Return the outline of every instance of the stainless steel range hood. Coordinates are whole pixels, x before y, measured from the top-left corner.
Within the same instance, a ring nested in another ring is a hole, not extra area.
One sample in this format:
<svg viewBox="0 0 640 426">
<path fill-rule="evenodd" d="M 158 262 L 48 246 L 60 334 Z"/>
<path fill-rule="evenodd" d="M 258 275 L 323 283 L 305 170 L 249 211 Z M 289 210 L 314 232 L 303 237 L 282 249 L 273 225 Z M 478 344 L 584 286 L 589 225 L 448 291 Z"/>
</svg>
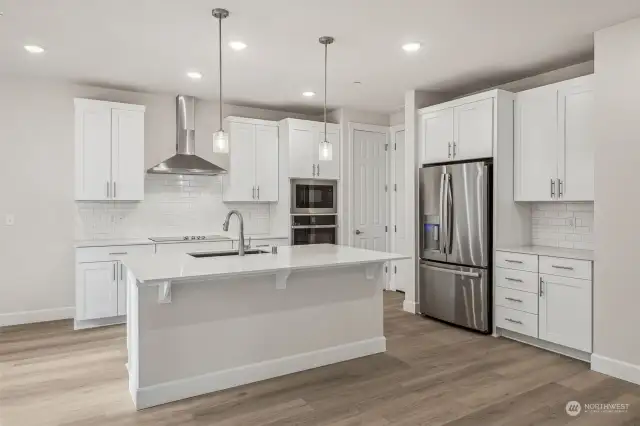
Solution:
<svg viewBox="0 0 640 426">
<path fill-rule="evenodd" d="M 195 155 L 195 97 L 179 95 L 176 99 L 176 120 L 176 154 L 164 161 L 149 169 L 147 173 L 162 174 L 205 175 L 218 175 L 228 173 L 225 169 L 206 160 Z"/>
</svg>

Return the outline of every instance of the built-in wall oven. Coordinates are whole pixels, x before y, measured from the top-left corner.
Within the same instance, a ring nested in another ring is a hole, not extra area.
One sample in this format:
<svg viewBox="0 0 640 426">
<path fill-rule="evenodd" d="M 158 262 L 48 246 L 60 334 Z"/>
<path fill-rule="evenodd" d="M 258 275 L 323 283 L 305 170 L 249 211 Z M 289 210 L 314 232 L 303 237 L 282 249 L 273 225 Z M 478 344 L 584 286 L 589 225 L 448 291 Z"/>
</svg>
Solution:
<svg viewBox="0 0 640 426">
<path fill-rule="evenodd" d="M 337 240 L 337 216 L 334 214 L 312 215 L 297 215 L 293 214 L 291 217 L 291 245 L 297 245 L 320 244 L 336 244 Z"/>
<path fill-rule="evenodd" d="M 293 179 L 291 182 L 291 214 L 337 214 L 337 182 L 330 180 L 322 180 L 310 179 L 306 180 L 298 179 Z"/>
</svg>

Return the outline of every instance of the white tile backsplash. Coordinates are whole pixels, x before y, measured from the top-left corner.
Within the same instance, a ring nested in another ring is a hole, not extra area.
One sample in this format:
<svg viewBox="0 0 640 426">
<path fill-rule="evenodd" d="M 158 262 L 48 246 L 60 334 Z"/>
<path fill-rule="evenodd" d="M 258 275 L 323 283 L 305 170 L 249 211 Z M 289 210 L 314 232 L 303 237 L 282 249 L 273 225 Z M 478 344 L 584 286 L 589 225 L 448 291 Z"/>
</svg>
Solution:
<svg viewBox="0 0 640 426">
<path fill-rule="evenodd" d="M 532 243 L 535 245 L 594 250 L 594 203 L 553 203 L 535 203 L 531 204 L 532 212 Z"/>
<path fill-rule="evenodd" d="M 196 235 L 220 233 L 225 216 L 230 209 L 237 209 L 243 214 L 246 234 L 269 234 L 269 204 L 225 204 L 222 200 L 222 185 L 221 178 L 216 176 L 158 175 L 147 175 L 145 181 L 145 200 L 141 202 L 76 202 L 76 227 L 75 236 L 78 240 L 133 238 L 156 236 Z M 238 228 L 237 218 L 231 218 L 230 231 L 236 233 Z"/>
</svg>

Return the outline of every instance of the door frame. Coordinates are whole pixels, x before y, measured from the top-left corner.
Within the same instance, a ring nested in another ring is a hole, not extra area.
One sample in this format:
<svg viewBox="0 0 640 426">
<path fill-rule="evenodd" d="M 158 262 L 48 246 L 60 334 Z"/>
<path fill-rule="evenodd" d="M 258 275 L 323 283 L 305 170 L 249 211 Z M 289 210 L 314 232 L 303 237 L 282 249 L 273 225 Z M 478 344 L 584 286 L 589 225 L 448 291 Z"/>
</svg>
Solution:
<svg viewBox="0 0 640 426">
<path fill-rule="evenodd" d="M 387 212 L 386 219 L 386 225 L 387 227 L 385 247 L 388 252 L 390 240 L 389 233 L 390 220 L 389 216 L 390 210 L 390 193 L 389 189 L 390 169 L 389 165 L 390 157 L 389 153 L 390 135 L 390 127 L 386 126 L 365 124 L 354 122 L 349 122 L 349 135 L 348 152 L 349 160 L 347 163 L 347 170 L 349 194 L 348 201 L 348 223 L 347 227 L 348 235 L 348 240 L 347 245 L 354 246 L 354 207 L 355 203 L 353 187 L 354 189 L 354 137 L 355 131 L 365 131 L 385 134 L 387 147 L 385 160 L 387 165 L 386 169 L 385 184 L 387 188 L 386 195 L 386 208 Z"/>
<path fill-rule="evenodd" d="M 390 126 L 389 131 L 389 150 L 388 161 L 389 165 L 388 169 L 389 183 L 390 188 L 397 183 L 395 179 L 397 152 L 394 147 L 396 143 L 396 134 L 401 131 L 405 131 L 405 124 Z M 396 207 L 399 201 L 404 204 L 404 200 L 399 200 L 398 195 L 394 188 L 389 191 L 388 203 L 389 211 L 388 221 L 391 226 L 398 223 L 396 215 Z M 389 262 L 389 275 L 388 290 L 397 291 L 398 287 L 395 278 L 396 274 L 391 271 L 394 262 Z M 402 252 L 397 249 L 396 233 L 390 230 L 388 246 L 388 250 L 397 253 Z M 406 158 L 402 158 L 403 164 Z M 406 224 L 408 222 L 405 217 Z"/>
</svg>

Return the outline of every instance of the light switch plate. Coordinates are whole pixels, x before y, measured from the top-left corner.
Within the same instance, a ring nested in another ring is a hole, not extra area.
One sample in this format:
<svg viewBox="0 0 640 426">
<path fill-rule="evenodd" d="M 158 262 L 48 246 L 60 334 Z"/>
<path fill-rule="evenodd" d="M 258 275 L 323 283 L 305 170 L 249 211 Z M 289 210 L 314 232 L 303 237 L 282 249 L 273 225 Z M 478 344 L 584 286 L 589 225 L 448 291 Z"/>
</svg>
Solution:
<svg viewBox="0 0 640 426">
<path fill-rule="evenodd" d="M 5 225 L 9 226 L 13 226 L 15 222 L 15 218 L 14 214 L 6 214 L 5 217 Z"/>
</svg>

